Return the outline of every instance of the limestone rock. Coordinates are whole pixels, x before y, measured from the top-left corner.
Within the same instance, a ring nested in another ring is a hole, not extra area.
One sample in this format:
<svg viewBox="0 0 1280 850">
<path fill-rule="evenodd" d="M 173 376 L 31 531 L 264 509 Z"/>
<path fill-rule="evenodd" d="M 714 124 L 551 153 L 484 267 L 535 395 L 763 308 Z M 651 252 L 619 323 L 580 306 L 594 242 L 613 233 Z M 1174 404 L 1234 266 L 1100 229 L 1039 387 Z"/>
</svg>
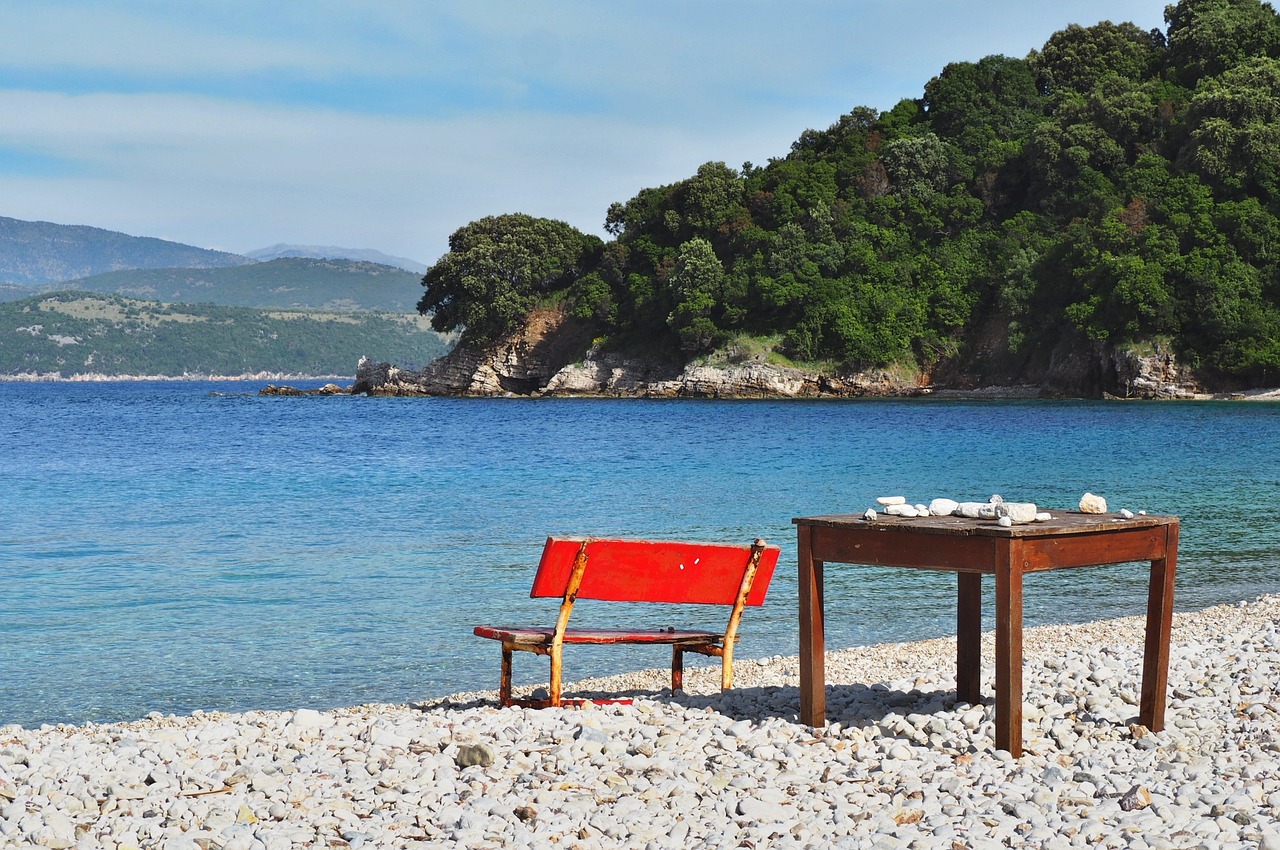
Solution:
<svg viewBox="0 0 1280 850">
<path fill-rule="evenodd" d="M 928 513 L 934 516 L 949 516 L 955 513 L 960 504 L 954 500 L 946 498 L 935 498 L 928 504 Z"/>
<path fill-rule="evenodd" d="M 1104 498 L 1087 492 L 1082 497 L 1079 504 L 1080 511 L 1084 513 L 1097 514 L 1102 514 L 1107 512 L 1107 504 Z"/>
</svg>

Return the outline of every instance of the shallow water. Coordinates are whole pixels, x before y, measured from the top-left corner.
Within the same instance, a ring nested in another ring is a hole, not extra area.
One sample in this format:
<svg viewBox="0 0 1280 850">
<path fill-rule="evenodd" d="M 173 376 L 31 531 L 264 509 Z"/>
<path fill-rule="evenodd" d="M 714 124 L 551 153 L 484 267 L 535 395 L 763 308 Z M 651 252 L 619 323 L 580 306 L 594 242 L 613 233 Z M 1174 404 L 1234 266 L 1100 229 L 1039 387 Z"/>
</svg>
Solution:
<svg viewBox="0 0 1280 850">
<path fill-rule="evenodd" d="M 1053 508 L 1072 508 L 1086 490 L 1104 495 L 1111 505 L 1183 517 L 1176 607 L 1183 610 L 1280 590 L 1278 522 L 1280 405 L 1269 403 L 956 402 L 935 400 L 784 402 L 298 398 L 259 397 L 253 384 L 186 382 L 57 384 L 0 384 L 0 507 L 0 724 L 122 719 L 151 712 L 342 705 L 373 701 L 401 702 L 497 685 L 498 647 L 469 634 L 472 623 L 501 621 L 549 623 L 556 604 L 526 597 L 542 541 L 549 534 L 589 534 L 743 541 L 763 536 L 784 548 L 767 605 L 745 615 L 739 658 L 796 652 L 794 516 L 863 511 L 878 494 L 984 499 L 992 493 Z M 827 571 L 828 645 L 834 647 L 953 634 L 953 577 L 831 564 Z M 1033 576 L 1027 580 L 1027 624 L 1093 619 L 1144 611 L 1146 567 L 1123 566 Z M 571 679 L 666 663 L 661 648 L 573 648 L 565 664 Z M 719 609 L 611 611 L 582 602 L 574 622 L 723 625 Z M 545 661 L 522 654 L 516 662 L 517 682 L 546 678 Z"/>
</svg>

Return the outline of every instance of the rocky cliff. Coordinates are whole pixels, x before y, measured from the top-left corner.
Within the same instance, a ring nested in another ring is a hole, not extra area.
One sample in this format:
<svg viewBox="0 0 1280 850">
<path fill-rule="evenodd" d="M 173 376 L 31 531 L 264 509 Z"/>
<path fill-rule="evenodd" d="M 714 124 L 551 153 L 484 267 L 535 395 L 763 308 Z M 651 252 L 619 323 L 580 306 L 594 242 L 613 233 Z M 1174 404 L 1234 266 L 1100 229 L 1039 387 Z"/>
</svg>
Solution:
<svg viewBox="0 0 1280 850">
<path fill-rule="evenodd" d="M 659 358 L 602 351 L 592 341 L 590 327 L 555 308 L 536 311 L 520 330 L 485 348 L 459 347 L 417 373 L 362 358 L 352 392 L 386 396 L 586 396 L 656 398 L 807 398 L 898 397 L 928 395 L 982 397 L 1190 398 L 1203 396 L 1204 389 L 1168 347 L 1156 344 L 1139 348 L 1092 343 L 1059 346 L 1044 369 L 1029 382 L 1003 381 L 992 385 L 972 376 L 981 372 L 951 365 L 946 385 L 935 385 L 926 373 L 901 369 L 829 374 L 753 360 L 738 362 L 675 364 Z"/>
</svg>

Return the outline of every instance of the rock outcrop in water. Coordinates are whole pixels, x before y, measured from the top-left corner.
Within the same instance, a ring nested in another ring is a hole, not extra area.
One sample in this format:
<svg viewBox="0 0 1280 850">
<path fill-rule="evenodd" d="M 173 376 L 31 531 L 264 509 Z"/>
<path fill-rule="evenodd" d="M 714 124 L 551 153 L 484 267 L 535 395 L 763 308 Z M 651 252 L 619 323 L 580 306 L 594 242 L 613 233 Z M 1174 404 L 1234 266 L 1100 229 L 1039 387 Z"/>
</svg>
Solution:
<svg viewBox="0 0 1280 850">
<path fill-rule="evenodd" d="M 528 396 L 584 396 L 658 398 L 824 398 L 938 396 L 993 397 L 1056 397 L 1173 399 L 1203 397 L 1206 390 L 1167 347 L 1155 343 L 1142 351 L 1103 343 L 1060 346 L 1043 372 L 1030 380 L 986 381 L 982 362 L 950 364 L 939 373 L 947 375 L 946 383 L 934 383 L 927 372 L 881 369 L 837 375 L 769 363 L 760 358 L 710 363 L 677 364 L 659 355 L 627 354 L 603 350 L 592 340 L 592 327 L 556 308 L 536 310 L 521 328 L 486 348 L 461 346 L 417 372 L 362 358 L 351 392 L 384 396 Z"/>
<path fill-rule="evenodd" d="M 882 370 L 839 377 L 757 361 L 716 365 L 676 365 L 662 358 L 600 352 L 593 344 L 588 326 L 557 310 L 538 310 L 521 330 L 486 348 L 459 347 L 416 373 L 364 358 L 358 367 L 353 392 L 385 396 L 589 396 L 659 398 L 798 398 L 920 395 L 928 392 L 913 374 L 904 379 Z"/>
</svg>

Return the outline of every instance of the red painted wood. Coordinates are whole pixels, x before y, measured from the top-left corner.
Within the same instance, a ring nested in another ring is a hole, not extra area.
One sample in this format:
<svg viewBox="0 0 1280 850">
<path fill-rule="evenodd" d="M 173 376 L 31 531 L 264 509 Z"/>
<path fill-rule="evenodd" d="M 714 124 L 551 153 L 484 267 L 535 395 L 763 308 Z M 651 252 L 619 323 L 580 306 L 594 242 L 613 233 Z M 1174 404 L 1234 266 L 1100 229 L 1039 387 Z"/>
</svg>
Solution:
<svg viewBox="0 0 1280 850">
<path fill-rule="evenodd" d="M 596 644 L 631 643 L 672 644 L 679 643 L 717 643 L 723 638 L 722 634 L 703 631 L 664 629 L 643 630 L 586 628 L 566 630 L 563 643 Z M 481 637 L 524 644 L 550 643 L 555 629 L 548 627 L 510 627 L 476 626 L 472 633 Z"/>
<path fill-rule="evenodd" d="M 734 605 L 751 551 L 751 546 L 634 540 L 592 539 L 587 542 L 587 566 L 577 598 L 615 601 L 716 604 Z M 531 591 L 531 597 L 563 597 L 572 565 L 583 540 L 570 538 L 548 538 Z M 763 604 L 780 551 L 777 547 L 767 547 L 762 554 L 754 585 L 746 604 L 756 606 Z"/>
</svg>

